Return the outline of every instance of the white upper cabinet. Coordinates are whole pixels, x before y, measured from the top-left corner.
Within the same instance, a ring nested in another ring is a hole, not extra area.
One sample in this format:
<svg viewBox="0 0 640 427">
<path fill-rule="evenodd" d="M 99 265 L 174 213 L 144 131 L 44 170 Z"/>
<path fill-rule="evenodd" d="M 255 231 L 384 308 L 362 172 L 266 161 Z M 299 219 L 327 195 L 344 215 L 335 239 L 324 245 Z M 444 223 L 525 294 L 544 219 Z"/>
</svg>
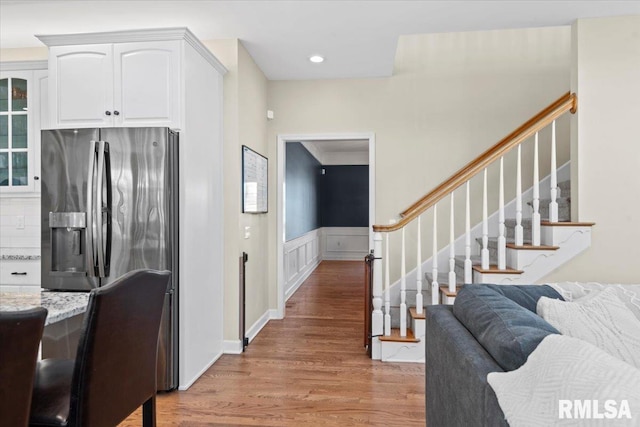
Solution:
<svg viewBox="0 0 640 427">
<path fill-rule="evenodd" d="M 68 46 L 52 47 L 49 52 L 50 117 L 52 121 L 48 124 L 55 128 L 76 127 L 96 127 L 112 125 L 113 94 L 113 72 L 112 45 L 104 44 L 100 45 Z"/>
<path fill-rule="evenodd" d="M 180 60 L 181 41 L 170 41 L 52 46 L 49 51 L 50 89 L 50 126 L 54 128 L 87 127 L 129 127 L 162 126 L 179 128 L 179 112 L 181 71 Z"/>
<path fill-rule="evenodd" d="M 114 121 L 116 126 L 164 126 L 177 127 L 180 108 L 180 42 L 176 41 L 166 42 L 126 43 L 114 45 Z"/>
</svg>

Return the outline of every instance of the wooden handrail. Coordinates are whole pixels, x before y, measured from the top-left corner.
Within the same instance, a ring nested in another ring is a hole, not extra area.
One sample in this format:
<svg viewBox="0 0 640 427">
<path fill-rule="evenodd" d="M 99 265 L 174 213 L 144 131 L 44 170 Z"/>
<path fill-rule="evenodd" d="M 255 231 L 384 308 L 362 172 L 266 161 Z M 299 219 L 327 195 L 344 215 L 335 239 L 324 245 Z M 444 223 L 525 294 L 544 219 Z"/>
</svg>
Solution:
<svg viewBox="0 0 640 427">
<path fill-rule="evenodd" d="M 577 109 L 577 94 L 567 92 L 493 146 L 484 152 L 400 214 L 401 218 L 398 222 L 388 225 L 373 225 L 373 232 L 391 232 L 402 228 L 425 211 L 479 173 L 492 163 L 562 115 L 568 111 L 574 114 Z"/>
</svg>

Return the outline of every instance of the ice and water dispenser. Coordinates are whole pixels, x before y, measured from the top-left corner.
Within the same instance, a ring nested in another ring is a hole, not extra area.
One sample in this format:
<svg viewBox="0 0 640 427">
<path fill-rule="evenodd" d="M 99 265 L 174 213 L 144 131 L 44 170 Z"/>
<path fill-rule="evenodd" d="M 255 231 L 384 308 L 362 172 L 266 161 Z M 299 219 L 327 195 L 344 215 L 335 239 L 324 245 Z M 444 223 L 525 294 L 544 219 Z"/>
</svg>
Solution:
<svg viewBox="0 0 640 427">
<path fill-rule="evenodd" d="M 49 212 L 49 222 L 51 237 L 51 275 L 66 276 L 87 276 L 86 235 L 86 212 Z"/>
</svg>

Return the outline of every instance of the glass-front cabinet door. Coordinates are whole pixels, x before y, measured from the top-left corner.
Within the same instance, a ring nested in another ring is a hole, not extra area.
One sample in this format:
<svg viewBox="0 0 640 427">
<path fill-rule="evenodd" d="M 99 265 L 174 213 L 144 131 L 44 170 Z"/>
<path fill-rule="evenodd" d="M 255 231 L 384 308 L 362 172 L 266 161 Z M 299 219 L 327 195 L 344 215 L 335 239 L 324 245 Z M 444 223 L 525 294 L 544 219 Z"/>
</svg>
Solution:
<svg viewBox="0 0 640 427">
<path fill-rule="evenodd" d="M 0 192 L 4 193 L 11 192 L 29 192 L 34 190 L 34 179 L 37 174 L 34 165 L 34 137 L 33 118 L 30 110 L 33 104 L 32 93 L 32 81 L 33 71 L 25 72 L 3 72 L 0 76 Z"/>
</svg>

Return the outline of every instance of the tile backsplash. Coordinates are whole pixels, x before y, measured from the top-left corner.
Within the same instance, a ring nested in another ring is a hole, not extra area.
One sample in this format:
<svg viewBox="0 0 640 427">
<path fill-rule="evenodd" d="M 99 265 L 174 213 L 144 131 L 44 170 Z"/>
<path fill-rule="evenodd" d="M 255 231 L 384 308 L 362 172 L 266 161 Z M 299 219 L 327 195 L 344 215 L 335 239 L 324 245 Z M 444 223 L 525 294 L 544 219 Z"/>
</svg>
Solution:
<svg viewBox="0 0 640 427">
<path fill-rule="evenodd" d="M 34 197 L 22 198 L 18 197 L 2 197 L 0 200 L 0 255 L 32 255 L 40 253 L 40 197 Z"/>
</svg>

